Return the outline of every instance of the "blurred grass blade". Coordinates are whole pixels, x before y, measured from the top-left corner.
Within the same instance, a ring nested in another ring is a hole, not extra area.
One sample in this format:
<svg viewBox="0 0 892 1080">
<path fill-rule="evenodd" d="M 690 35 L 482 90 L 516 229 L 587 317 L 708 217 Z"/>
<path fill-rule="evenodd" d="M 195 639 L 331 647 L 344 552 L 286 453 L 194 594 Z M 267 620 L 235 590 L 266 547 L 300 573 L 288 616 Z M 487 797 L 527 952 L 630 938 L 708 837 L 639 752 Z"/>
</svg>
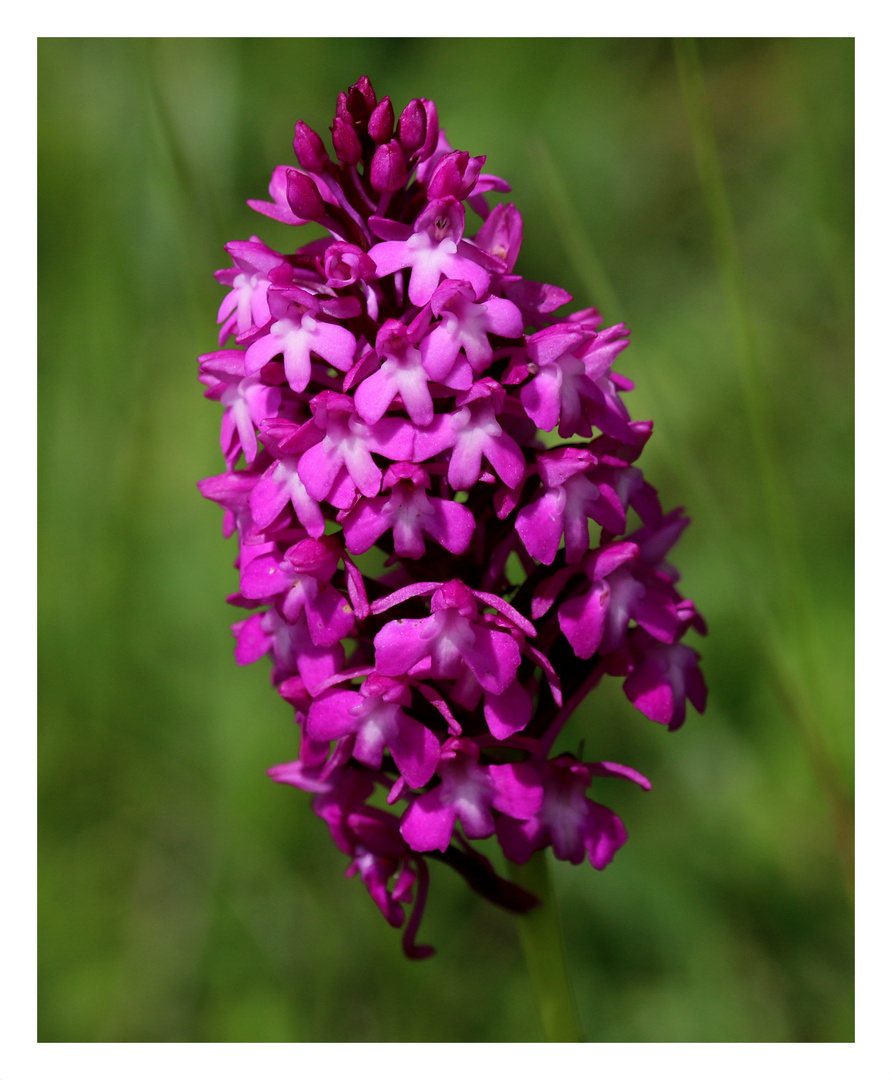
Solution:
<svg viewBox="0 0 892 1080">
<path fill-rule="evenodd" d="M 569 196 L 544 140 L 536 140 L 532 148 L 532 158 L 539 181 L 546 198 L 546 203 L 574 271 L 585 284 L 589 299 L 605 316 L 608 322 L 622 321 L 621 307 L 612 283 L 587 235 L 587 231 Z"/>
<path fill-rule="evenodd" d="M 721 282 L 737 339 L 744 399 L 773 549 L 775 603 L 785 623 L 784 640 L 777 641 L 776 632 L 768 634 L 768 656 L 787 709 L 805 743 L 809 758 L 829 805 L 835 824 L 835 833 L 850 895 L 853 881 L 853 840 L 852 811 L 837 769 L 826 749 L 816 719 L 822 663 L 818 626 L 809 584 L 803 574 L 804 557 L 793 502 L 778 464 L 780 457 L 772 429 L 768 383 L 763 367 L 749 301 L 734 221 L 723 177 L 696 44 L 692 38 L 674 40 L 676 62 L 691 131 L 693 152 L 709 216 Z M 789 646 L 797 647 L 800 672 L 793 671 Z"/>
<path fill-rule="evenodd" d="M 774 550 L 779 588 L 798 617 L 799 627 L 812 624 L 812 613 L 807 584 L 802 579 L 796 523 L 791 500 L 778 466 L 779 456 L 775 443 L 770 414 L 770 401 L 748 297 L 733 217 L 724 182 L 695 42 L 691 39 L 677 39 L 674 43 L 677 66 L 691 132 L 693 152 L 712 231 L 717 262 L 726 302 L 734 327 L 744 400 Z"/>
</svg>

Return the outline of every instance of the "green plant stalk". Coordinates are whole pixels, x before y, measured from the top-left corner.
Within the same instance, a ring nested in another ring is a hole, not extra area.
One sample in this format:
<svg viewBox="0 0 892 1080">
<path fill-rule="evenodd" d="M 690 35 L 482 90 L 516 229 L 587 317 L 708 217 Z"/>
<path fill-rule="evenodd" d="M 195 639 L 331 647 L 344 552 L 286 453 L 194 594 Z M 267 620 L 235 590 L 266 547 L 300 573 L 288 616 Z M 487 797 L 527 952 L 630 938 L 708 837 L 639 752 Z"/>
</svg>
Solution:
<svg viewBox="0 0 892 1080">
<path fill-rule="evenodd" d="M 541 899 L 540 905 L 518 918 L 520 937 L 546 1038 L 550 1042 L 582 1042 L 579 1029 L 575 1005 L 566 967 L 556 901 L 545 851 L 540 849 L 523 865 L 509 864 L 511 877 L 514 882 Z"/>
</svg>

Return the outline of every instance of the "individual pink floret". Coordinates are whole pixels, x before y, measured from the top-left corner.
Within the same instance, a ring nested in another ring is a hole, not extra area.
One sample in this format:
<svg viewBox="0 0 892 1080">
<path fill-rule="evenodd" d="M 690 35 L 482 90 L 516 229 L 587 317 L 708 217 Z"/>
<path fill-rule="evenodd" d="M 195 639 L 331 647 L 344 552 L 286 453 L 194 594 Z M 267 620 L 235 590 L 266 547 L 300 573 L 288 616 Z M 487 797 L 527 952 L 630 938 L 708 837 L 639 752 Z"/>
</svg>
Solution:
<svg viewBox="0 0 892 1080">
<path fill-rule="evenodd" d="M 404 419 L 385 417 L 373 424 L 366 423 L 357 412 L 353 398 L 325 390 L 311 401 L 314 423 L 325 436 L 304 452 L 298 466 L 298 472 L 311 496 L 318 500 L 325 500 L 342 509 L 350 507 L 358 493 L 370 498 L 380 491 L 383 474 L 371 454 L 376 453 L 399 460 L 411 458 L 414 445 L 415 431 Z"/>
<path fill-rule="evenodd" d="M 381 769 L 385 749 L 389 750 L 400 773 L 410 787 L 421 788 L 433 777 L 440 755 L 440 743 L 435 734 L 405 711 L 411 704 L 411 690 L 405 681 L 376 674 L 366 677 L 359 691 L 336 687 L 323 691 L 310 705 L 307 722 L 307 732 L 314 740 L 339 739 L 348 735 L 354 736 L 352 754 L 356 760 L 372 769 Z"/>
<path fill-rule="evenodd" d="M 413 800 L 401 823 L 400 832 L 414 851 L 447 850 L 457 821 L 469 839 L 479 839 L 492 835 L 496 828 L 493 810 L 518 819 L 530 819 L 542 806 L 542 787 L 535 770 L 529 765 L 518 763 L 483 766 L 479 764 L 479 750 L 475 742 L 455 737 L 443 745 L 438 772 L 442 781 L 437 787 Z"/>
<path fill-rule="evenodd" d="M 626 831 L 619 817 L 606 807 L 587 798 L 585 793 L 594 776 L 620 776 L 639 784 L 646 791 L 652 786 L 644 776 L 627 767 L 604 762 L 585 764 L 566 754 L 543 764 L 541 775 L 543 798 L 541 809 L 533 816 L 524 821 L 511 817 L 500 817 L 497 828 L 499 841 L 506 856 L 516 863 L 525 863 L 536 850 L 551 846 L 557 858 L 579 865 L 586 856 L 595 869 L 602 870 L 611 862 L 617 851 L 627 840 Z"/>
<path fill-rule="evenodd" d="M 460 554 L 467 549 L 476 525 L 472 512 L 461 503 L 429 495 L 430 477 L 421 467 L 408 463 L 398 463 L 390 467 L 384 475 L 382 486 L 389 493 L 370 499 L 359 499 L 350 511 L 343 513 L 342 521 L 347 548 L 354 554 L 365 552 L 388 531 L 392 531 L 394 550 L 398 556 L 414 559 L 422 558 L 426 550 L 425 536 L 434 540 L 451 553 Z"/>
<path fill-rule="evenodd" d="M 680 642 L 663 643 L 640 630 L 632 634 L 631 641 L 638 657 L 624 684 L 624 692 L 631 702 L 651 720 L 666 725 L 671 731 L 679 728 L 685 720 L 687 699 L 701 714 L 705 708 L 707 691 L 699 663 L 699 654 L 692 648 Z"/>
<path fill-rule="evenodd" d="M 523 333 L 523 318 L 517 306 L 509 300 L 491 296 L 480 302 L 475 302 L 475 293 L 469 282 L 449 280 L 442 283 L 431 296 L 431 311 L 440 320 L 423 340 L 422 354 L 425 368 L 432 379 L 447 381 L 462 351 L 473 372 L 479 374 L 485 371 L 494 355 L 490 334 L 506 338 L 517 338 Z"/>
<path fill-rule="evenodd" d="M 220 305 L 217 320 L 221 324 L 220 339 L 221 345 L 231 333 L 243 333 L 254 327 L 264 327 L 271 318 L 267 295 L 270 285 L 289 286 L 294 282 L 294 270 L 283 255 L 266 246 L 256 236 L 250 242 L 232 242 L 224 246 L 233 261 L 235 268 L 216 271 L 214 277 L 222 284 L 229 285 L 232 289 Z"/>
<path fill-rule="evenodd" d="M 397 320 L 386 320 L 376 338 L 375 351 L 380 361 L 380 367 L 357 385 L 354 397 L 357 412 L 366 422 L 373 424 L 379 421 L 397 397 L 413 422 L 422 427 L 430 424 L 434 415 L 434 405 L 428 385 L 429 375 L 422 363 L 422 355 L 410 339 L 406 326 Z"/>
<path fill-rule="evenodd" d="M 254 374 L 278 355 L 283 355 L 285 373 L 289 386 L 297 393 L 303 391 L 310 381 L 312 353 L 339 370 L 346 371 L 352 366 L 357 339 L 346 327 L 319 319 L 320 305 L 315 298 L 301 289 L 293 288 L 286 290 L 271 290 L 267 293 L 272 321 L 265 335 L 257 338 L 247 349 L 245 367 L 247 374 Z"/>
<path fill-rule="evenodd" d="M 375 667 L 380 672 L 391 676 L 406 674 L 433 679 L 458 679 L 469 670 L 483 689 L 497 695 L 503 693 L 514 679 L 521 659 L 518 643 L 510 632 L 486 624 L 479 616 L 477 594 L 456 579 L 441 586 L 430 583 L 403 591 L 407 597 L 431 591 L 431 616 L 423 619 L 401 619 L 389 622 L 375 635 Z M 383 610 L 383 605 L 373 605 L 373 610 Z"/>
<path fill-rule="evenodd" d="M 484 254 L 461 240 L 464 227 L 464 209 L 453 197 L 434 200 L 419 216 L 406 239 L 384 241 L 371 248 L 369 256 L 375 263 L 378 276 L 385 277 L 407 267 L 411 272 L 408 289 L 409 300 L 419 307 L 430 301 L 442 277 L 468 281 L 476 298 L 482 297 L 489 285 L 490 275 L 481 263 L 486 262 Z"/>
<path fill-rule="evenodd" d="M 241 350 L 224 350 L 199 357 L 200 365 L 199 379 L 208 387 L 205 396 L 222 404 L 225 410 L 221 430 L 221 449 L 227 462 L 233 463 L 241 452 L 249 464 L 255 460 L 258 450 L 256 431 L 262 421 L 278 411 L 282 397 L 280 388 L 263 383 L 258 375 L 245 375 L 245 353 Z"/>
<path fill-rule="evenodd" d="M 451 487 L 458 491 L 470 489 L 480 479 L 484 456 L 499 477 L 510 487 L 518 486 L 523 476 L 525 461 L 522 451 L 513 438 L 505 431 L 497 418 L 505 399 L 505 390 L 489 377 L 475 383 L 470 390 L 456 396 L 456 412 L 437 415 L 428 427 L 417 432 L 414 445 L 414 461 L 425 462 L 449 449 L 447 478 Z"/>
</svg>

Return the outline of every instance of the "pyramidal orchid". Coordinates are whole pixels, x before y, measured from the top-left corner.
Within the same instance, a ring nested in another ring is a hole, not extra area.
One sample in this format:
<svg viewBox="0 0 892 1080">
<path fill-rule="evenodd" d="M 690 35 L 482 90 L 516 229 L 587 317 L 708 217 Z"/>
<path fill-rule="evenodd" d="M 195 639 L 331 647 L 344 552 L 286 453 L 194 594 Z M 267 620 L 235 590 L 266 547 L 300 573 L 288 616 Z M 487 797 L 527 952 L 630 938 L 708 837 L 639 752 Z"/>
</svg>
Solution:
<svg viewBox="0 0 892 1080">
<path fill-rule="evenodd" d="M 527 912 L 539 899 L 501 876 L 472 842 L 494 836 L 507 860 L 520 865 L 545 848 L 568 862 L 604 869 L 628 838 L 619 817 L 600 802 L 618 777 L 649 789 L 648 779 L 626 766 L 553 750 L 568 716 L 603 678 L 620 678 L 627 697 L 648 719 L 676 730 L 689 705 L 702 712 L 707 697 L 695 650 L 681 641 L 689 631 L 706 632 L 700 614 L 677 590 L 678 573 L 665 559 L 688 522 L 679 509 L 666 513 L 636 463 L 651 434 L 651 423 L 632 420 L 622 399 L 633 385 L 612 367 L 630 340 L 625 325 L 605 326 L 595 308 L 557 315 L 572 297 L 558 287 L 524 279 L 514 270 L 522 239 L 521 213 L 509 202 L 490 207 L 486 193 L 509 191 L 508 183 L 483 171 L 484 158 L 451 149 L 431 100 L 413 99 L 398 117 L 365 77 L 338 97 L 330 154 L 320 136 L 302 121 L 295 126 L 295 163 L 274 168 L 267 200 L 248 201 L 259 214 L 293 226 L 320 224 L 328 235 L 279 254 L 256 237 L 225 246 L 233 265 L 215 275 L 228 291 L 219 308 L 219 348 L 198 358 L 206 396 L 221 403 L 223 472 L 200 482 L 201 493 L 224 508 L 224 535 L 237 534 L 239 587 L 229 602 L 250 612 L 233 626 L 238 663 L 271 657 L 273 684 L 294 713 L 299 735 L 296 759 L 269 769 L 272 779 L 310 793 L 315 811 L 391 926 L 402 927 L 405 953 L 417 959 L 434 951 L 416 941 L 433 858 L 450 865 L 486 898 L 512 911 Z"/>
</svg>

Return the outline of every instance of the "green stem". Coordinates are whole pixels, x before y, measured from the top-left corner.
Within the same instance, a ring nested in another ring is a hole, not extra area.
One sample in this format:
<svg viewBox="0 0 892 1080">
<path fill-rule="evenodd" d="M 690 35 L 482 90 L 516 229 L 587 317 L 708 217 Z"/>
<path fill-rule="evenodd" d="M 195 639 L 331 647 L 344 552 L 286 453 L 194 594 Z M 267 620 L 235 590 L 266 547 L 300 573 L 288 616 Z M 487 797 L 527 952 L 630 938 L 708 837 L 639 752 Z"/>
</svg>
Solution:
<svg viewBox="0 0 892 1080">
<path fill-rule="evenodd" d="M 566 968 L 556 901 L 544 849 L 536 852 L 524 865 L 509 864 L 511 877 L 514 882 L 540 898 L 540 905 L 524 915 L 518 916 L 520 936 L 546 1038 L 550 1042 L 581 1042 L 575 1006 Z"/>
</svg>

